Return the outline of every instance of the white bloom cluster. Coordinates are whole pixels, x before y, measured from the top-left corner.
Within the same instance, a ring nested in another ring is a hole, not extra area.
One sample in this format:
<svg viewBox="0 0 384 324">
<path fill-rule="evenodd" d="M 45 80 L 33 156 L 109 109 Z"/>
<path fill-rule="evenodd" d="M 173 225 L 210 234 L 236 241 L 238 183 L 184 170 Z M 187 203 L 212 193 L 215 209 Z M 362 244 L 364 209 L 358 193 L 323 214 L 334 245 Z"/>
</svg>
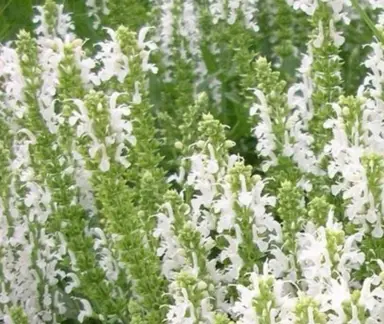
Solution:
<svg viewBox="0 0 384 324">
<path fill-rule="evenodd" d="M 123 82 L 123 81 L 129 72 L 128 57 L 121 52 L 120 45 L 116 37 L 116 33 L 111 29 L 105 29 L 110 36 L 111 40 L 99 44 L 100 50 L 96 55 L 97 60 L 102 63 L 102 67 L 99 71 L 98 76 L 101 81 L 106 81 L 115 76 L 116 76 L 119 82 Z"/>
<path fill-rule="evenodd" d="M 346 17 L 347 12 L 344 10 L 352 5 L 350 0 L 345 1 L 343 0 L 291 0 L 287 0 L 287 3 L 295 9 L 300 9 L 308 15 L 313 15 L 318 7 L 323 3 L 327 4 L 332 9 L 335 20 L 344 19 L 347 23 L 350 19 Z"/>
<path fill-rule="evenodd" d="M 0 49 L 0 76 L 4 79 L 3 84 L 3 98 L 2 98 L 4 106 L 0 113 L 2 117 L 8 120 L 8 122 L 12 122 L 9 118 L 14 114 L 18 118 L 22 118 L 27 108 L 23 103 L 24 99 L 23 91 L 22 91 L 25 82 L 22 75 L 17 54 L 15 50 L 7 46 L 2 46 Z"/>
<path fill-rule="evenodd" d="M 36 7 L 34 35 L 22 30 L 15 40 L 0 45 L 0 322 L 10 324 L 80 322 L 168 324 L 346 324 L 380 324 L 384 318 L 384 157 L 384 54 L 381 41 L 384 20 L 383 1 L 293 0 L 265 1 L 251 0 L 182 0 L 124 1 L 140 23 L 127 21 L 116 30 L 109 27 L 122 18 L 111 16 L 112 24 L 102 17 L 117 8 L 116 0 L 83 0 L 98 36 L 105 32 L 106 37 L 94 45 L 77 38 L 71 16 L 52 0 L 46 0 L 44 5 Z M 376 37 L 364 50 L 351 51 L 353 34 L 373 32 Z M 355 66 L 355 60 L 363 60 L 363 67 Z M 295 60 L 302 51 L 301 62 Z"/>
<path fill-rule="evenodd" d="M 191 166 L 185 185 L 186 191 L 193 189 L 194 194 L 189 204 L 173 206 L 167 202 L 163 207 L 164 212 L 158 213 L 158 225 L 154 235 L 162 240 L 158 253 L 162 258 L 163 274 L 171 280 L 170 291 L 174 291 L 175 303 L 168 312 L 168 323 L 178 323 L 182 320 L 192 323 L 199 318 L 205 323 L 215 323 L 213 311 L 215 307 L 222 311 L 229 311 L 230 304 L 224 299 L 228 292 L 225 286 L 229 283 L 235 283 L 243 274 L 243 267 L 250 267 L 249 255 L 242 255 L 242 250 L 250 249 L 255 253 L 264 254 L 272 244 L 281 242 L 281 228 L 266 209 L 275 204 L 275 198 L 262 194 L 264 182 L 257 178 L 253 178 L 251 187 L 244 174 L 237 174 L 236 170 L 241 170 L 244 165 L 237 155 L 226 155 L 223 160 L 219 156 L 220 149 L 210 142 L 198 141 L 195 145 L 197 151 L 189 158 Z M 197 291 L 208 289 L 205 293 L 193 291 L 196 296 L 189 296 L 192 292 L 183 289 L 179 281 L 187 274 L 195 278 Z M 218 248 L 219 240 L 223 245 L 215 258 L 211 256 L 214 250 Z M 240 187 L 240 191 L 234 191 L 233 186 L 236 182 Z M 198 305 L 190 302 L 201 295 Z M 215 304 L 209 303 L 209 298 L 214 298 Z M 185 193 L 177 199 L 185 199 Z M 217 233 L 215 238 L 211 233 Z M 253 270 L 254 265 L 248 270 Z"/>
<path fill-rule="evenodd" d="M 254 136 L 258 139 L 258 143 L 256 149 L 260 154 L 261 156 L 270 158 L 268 162 L 263 165 L 263 170 L 267 171 L 270 166 L 274 166 L 277 162 L 277 158 L 275 154 L 276 144 L 276 138 L 274 133 L 268 105 L 265 97 L 263 93 L 258 89 L 254 89 L 254 94 L 260 102 L 260 104 L 254 103 L 250 109 L 250 116 L 259 115 L 260 121 L 254 129 Z"/>
<path fill-rule="evenodd" d="M 94 159 L 97 153 L 101 152 L 101 157 L 99 165 L 99 169 L 104 172 L 109 170 L 110 166 L 110 158 L 107 153 L 108 148 L 112 146 L 115 147 L 114 160 L 120 163 L 126 167 L 128 167 L 129 163 L 123 152 L 128 149 L 127 145 L 128 143 L 135 144 L 135 137 L 131 135 L 132 129 L 131 121 L 125 119 L 130 113 L 129 107 L 124 104 L 117 106 L 116 102 L 119 95 L 118 93 L 113 93 L 109 100 L 109 107 L 110 121 L 108 134 L 102 142 L 96 135 L 93 126 L 93 122 L 90 118 L 85 105 L 84 102 L 79 99 L 75 99 L 74 102 L 78 109 L 74 111 L 72 116 L 69 119 L 69 124 L 76 129 L 76 137 L 81 138 L 88 137 L 91 141 L 88 151 L 90 158 Z M 103 108 L 100 103 L 99 108 L 101 112 Z"/>
<path fill-rule="evenodd" d="M 33 22 L 38 25 L 35 31 L 37 35 L 44 37 L 48 37 L 52 35 L 63 39 L 70 38 L 74 38 L 74 25 L 71 18 L 69 14 L 64 12 L 64 5 L 58 5 L 54 7 L 56 14 L 54 21 L 54 25 L 52 26 L 48 23 L 46 19 L 46 15 L 44 7 L 40 6 L 36 6 L 37 13 L 34 17 Z M 51 27 L 54 30 L 50 30 Z"/>
</svg>

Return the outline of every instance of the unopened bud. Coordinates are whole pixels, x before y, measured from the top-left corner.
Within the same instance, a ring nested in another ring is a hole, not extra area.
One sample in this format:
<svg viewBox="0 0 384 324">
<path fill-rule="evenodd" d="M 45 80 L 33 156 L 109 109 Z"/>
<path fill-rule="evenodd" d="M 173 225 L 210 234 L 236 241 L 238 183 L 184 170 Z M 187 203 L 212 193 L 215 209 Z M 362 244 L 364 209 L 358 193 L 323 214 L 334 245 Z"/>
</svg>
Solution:
<svg viewBox="0 0 384 324">
<path fill-rule="evenodd" d="M 205 142 L 201 140 L 199 140 L 196 144 L 197 147 L 201 149 L 203 149 L 205 145 Z"/>
<path fill-rule="evenodd" d="M 225 147 L 227 148 L 231 148 L 235 146 L 236 144 L 235 142 L 230 140 L 226 140 L 225 143 Z"/>
<path fill-rule="evenodd" d="M 350 112 L 350 109 L 347 107 L 343 107 L 342 111 L 343 115 L 348 116 Z"/>
<path fill-rule="evenodd" d="M 204 281 L 199 281 L 197 285 L 197 289 L 200 290 L 206 290 L 208 286 L 207 285 Z"/>
<path fill-rule="evenodd" d="M 174 143 L 174 147 L 179 150 L 182 150 L 183 148 L 183 143 L 179 141 L 177 141 Z"/>
<path fill-rule="evenodd" d="M 143 218 L 145 217 L 145 212 L 141 210 L 140 210 L 137 215 L 138 215 L 138 217 L 142 219 Z"/>
<path fill-rule="evenodd" d="M 204 114 L 203 116 L 203 120 L 207 120 L 205 121 L 209 120 L 213 120 L 214 119 L 212 115 L 209 113 L 208 114 Z"/>
<path fill-rule="evenodd" d="M 199 94 L 197 98 L 197 102 L 200 103 L 206 100 L 207 98 L 207 94 L 204 92 L 203 92 Z"/>
<path fill-rule="evenodd" d="M 81 39 L 76 39 L 72 41 L 72 45 L 74 48 L 79 47 L 81 47 L 83 43 Z"/>
</svg>

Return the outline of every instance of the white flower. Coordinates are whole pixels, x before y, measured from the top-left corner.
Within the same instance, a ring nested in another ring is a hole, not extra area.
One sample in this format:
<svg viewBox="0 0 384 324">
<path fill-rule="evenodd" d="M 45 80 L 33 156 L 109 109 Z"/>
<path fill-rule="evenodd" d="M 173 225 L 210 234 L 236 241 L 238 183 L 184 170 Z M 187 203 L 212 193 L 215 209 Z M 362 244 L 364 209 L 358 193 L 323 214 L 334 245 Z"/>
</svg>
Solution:
<svg viewBox="0 0 384 324">
<path fill-rule="evenodd" d="M 107 15 L 111 12 L 110 11 L 107 6 L 108 4 L 108 0 L 102 0 L 100 6 L 100 2 L 96 3 L 96 0 L 86 0 L 85 4 L 88 8 L 88 16 L 94 18 L 93 23 L 93 28 L 98 29 L 101 23 L 101 20 L 100 15 Z"/>
<path fill-rule="evenodd" d="M 224 193 L 219 199 L 215 201 L 213 207 L 216 212 L 221 214 L 217 225 L 217 229 L 220 234 L 225 230 L 233 228 L 235 221 L 235 217 L 236 215 L 233 209 L 233 195 L 228 185 L 224 185 Z"/>
<path fill-rule="evenodd" d="M 54 305 L 57 309 L 60 315 L 64 314 L 66 310 L 65 303 L 61 302 L 60 301 L 60 292 L 56 290 L 54 294 Z"/>
<path fill-rule="evenodd" d="M 324 30 L 322 22 L 323 21 L 319 21 L 318 26 L 319 33 L 316 38 L 313 42 L 313 46 L 317 48 L 321 48 L 323 44 L 324 40 Z"/>
<path fill-rule="evenodd" d="M 56 23 L 54 34 L 62 38 L 69 37 L 74 38 L 73 30 L 75 28 L 70 15 L 64 13 L 64 5 L 60 4 L 61 5 L 57 5 L 57 10 Z M 52 36 L 49 31 L 49 27 L 46 21 L 46 14 L 43 6 L 36 6 L 37 14 L 33 17 L 33 22 L 39 24 L 35 31 L 38 36 L 48 38 Z"/>
<path fill-rule="evenodd" d="M 153 28 L 154 27 L 142 27 L 139 32 L 138 35 L 138 44 L 139 48 L 144 49 L 148 48 L 151 51 L 155 50 L 157 48 L 156 44 L 152 41 L 145 41 L 146 36 L 149 30 Z"/>
<path fill-rule="evenodd" d="M 136 145 L 136 139 L 132 133 L 132 124 L 130 120 L 126 118 L 130 115 L 131 111 L 130 112 L 130 107 L 124 104 L 117 105 L 117 99 L 123 93 L 114 92 L 110 97 L 109 104 L 110 126 L 113 134 L 112 135 L 118 144 L 127 142 L 132 145 Z"/>
<path fill-rule="evenodd" d="M 280 248 L 276 247 L 275 247 L 271 249 L 270 254 L 275 258 L 268 261 L 266 261 L 271 272 L 276 278 L 281 278 L 284 274 L 290 270 L 290 259 L 283 252 Z"/>
<path fill-rule="evenodd" d="M 345 39 L 341 34 L 341 32 L 338 32 L 336 31 L 334 22 L 331 18 L 330 23 L 330 27 L 329 25 L 330 31 L 330 35 L 333 40 L 335 45 L 338 47 L 339 47 L 344 43 Z"/>
<path fill-rule="evenodd" d="M 176 305 L 171 305 L 167 313 L 167 320 L 169 324 L 193 324 L 194 322 L 193 318 L 185 316 L 190 307 L 190 303 L 189 301 L 185 301 L 183 302 L 179 301 Z"/>
<path fill-rule="evenodd" d="M 116 36 L 116 32 L 109 28 L 104 28 L 107 32 L 111 39 L 110 41 L 106 41 L 98 44 L 100 48 L 95 57 L 97 61 L 101 63 L 102 67 L 98 73 L 98 77 L 103 81 L 107 81 L 115 75 L 120 83 L 124 81 L 130 70 L 129 69 L 128 57 L 122 53 L 119 42 Z"/>
<path fill-rule="evenodd" d="M 0 304 L 7 304 L 10 300 L 6 291 L 4 282 L 2 282 L 1 285 L 0 302 Z"/>
<path fill-rule="evenodd" d="M 233 280 L 238 279 L 239 275 L 244 263 L 242 259 L 239 254 L 238 248 L 241 243 L 241 237 L 237 238 L 233 238 L 227 235 L 224 236 L 229 246 L 222 250 L 220 254 L 220 261 L 222 262 L 227 259 L 231 262 L 231 265 L 226 272 L 226 277 L 229 282 Z"/>
<path fill-rule="evenodd" d="M 2 100 L 4 102 L 5 110 L 13 114 L 18 118 L 22 118 L 26 112 L 27 107 L 24 103 L 24 94 L 23 90 L 25 85 L 25 81 L 23 76 L 19 62 L 18 55 L 15 49 L 2 45 L 0 48 L 0 77 L 4 79 L 1 86 Z M 3 115 L 3 107 L 1 107 L 0 115 L 3 119 L 2 113 Z"/>
<path fill-rule="evenodd" d="M 292 6 L 295 10 L 298 10 L 299 9 L 303 11 L 307 14 L 309 15 L 313 15 L 317 7 L 317 1 L 315 0 L 287 0 L 287 3 Z"/>
<path fill-rule="evenodd" d="M 139 88 L 140 86 L 140 82 L 136 81 L 134 84 L 135 91 L 132 98 L 132 103 L 135 104 L 140 104 L 142 100 Z"/>
<path fill-rule="evenodd" d="M 81 304 L 82 304 L 82 309 L 78 315 L 77 318 L 80 323 L 84 323 L 83 322 L 86 317 L 91 317 L 93 313 L 93 311 L 91 305 L 88 300 L 83 299 L 79 299 Z"/>
<path fill-rule="evenodd" d="M 65 292 L 69 294 L 74 288 L 80 287 L 80 281 L 78 277 L 75 273 L 67 273 L 65 277 L 71 279 L 71 282 L 68 283 L 65 288 Z"/>
<path fill-rule="evenodd" d="M 260 119 L 260 121 L 253 131 L 255 136 L 258 140 L 258 145 L 257 143 L 256 150 L 264 157 L 269 157 L 269 160 L 264 163 L 263 170 L 266 171 L 271 165 L 275 165 L 277 162 L 277 158 L 274 152 L 276 145 L 276 138 L 272 128 L 272 122 L 270 118 L 270 114 L 266 99 L 264 94 L 258 89 L 253 89 L 254 94 L 260 102 L 260 104 L 254 103 L 250 110 L 250 116 L 257 114 Z"/>
</svg>

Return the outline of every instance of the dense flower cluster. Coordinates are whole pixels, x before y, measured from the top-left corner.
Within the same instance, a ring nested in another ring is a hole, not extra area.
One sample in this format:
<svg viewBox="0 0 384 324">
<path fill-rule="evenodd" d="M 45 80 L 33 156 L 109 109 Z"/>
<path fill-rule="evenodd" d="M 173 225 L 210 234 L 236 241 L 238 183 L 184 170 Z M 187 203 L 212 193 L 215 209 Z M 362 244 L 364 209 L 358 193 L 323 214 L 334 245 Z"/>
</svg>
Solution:
<svg viewBox="0 0 384 324">
<path fill-rule="evenodd" d="M 382 0 L 211 0 L 207 1 L 181 0 L 138 1 L 126 0 L 84 0 L 90 22 L 101 40 L 94 43 L 80 39 L 74 21 L 64 5 L 49 0 L 34 9 L 35 31 L 20 30 L 16 39 L 0 44 L 0 322 L 7 324 L 73 323 L 194 324 L 345 324 L 378 324 L 384 321 L 384 16 Z M 372 42 L 355 44 L 358 35 L 370 36 Z"/>
</svg>

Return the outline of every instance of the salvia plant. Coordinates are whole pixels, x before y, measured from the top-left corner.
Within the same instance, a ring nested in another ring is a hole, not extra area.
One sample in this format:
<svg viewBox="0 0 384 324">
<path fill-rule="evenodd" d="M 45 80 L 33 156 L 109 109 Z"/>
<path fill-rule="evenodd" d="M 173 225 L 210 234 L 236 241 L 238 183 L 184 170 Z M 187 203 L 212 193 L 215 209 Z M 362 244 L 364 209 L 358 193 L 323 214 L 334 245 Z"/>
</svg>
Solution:
<svg viewBox="0 0 384 324">
<path fill-rule="evenodd" d="M 68 323 L 143 324 L 383 324 L 384 320 L 384 4 L 382 0 L 77 0 L 77 6 L 48 0 L 33 8 L 33 16 L 15 36 L 3 37 L 0 46 L 0 323 L 11 324 Z"/>
</svg>

